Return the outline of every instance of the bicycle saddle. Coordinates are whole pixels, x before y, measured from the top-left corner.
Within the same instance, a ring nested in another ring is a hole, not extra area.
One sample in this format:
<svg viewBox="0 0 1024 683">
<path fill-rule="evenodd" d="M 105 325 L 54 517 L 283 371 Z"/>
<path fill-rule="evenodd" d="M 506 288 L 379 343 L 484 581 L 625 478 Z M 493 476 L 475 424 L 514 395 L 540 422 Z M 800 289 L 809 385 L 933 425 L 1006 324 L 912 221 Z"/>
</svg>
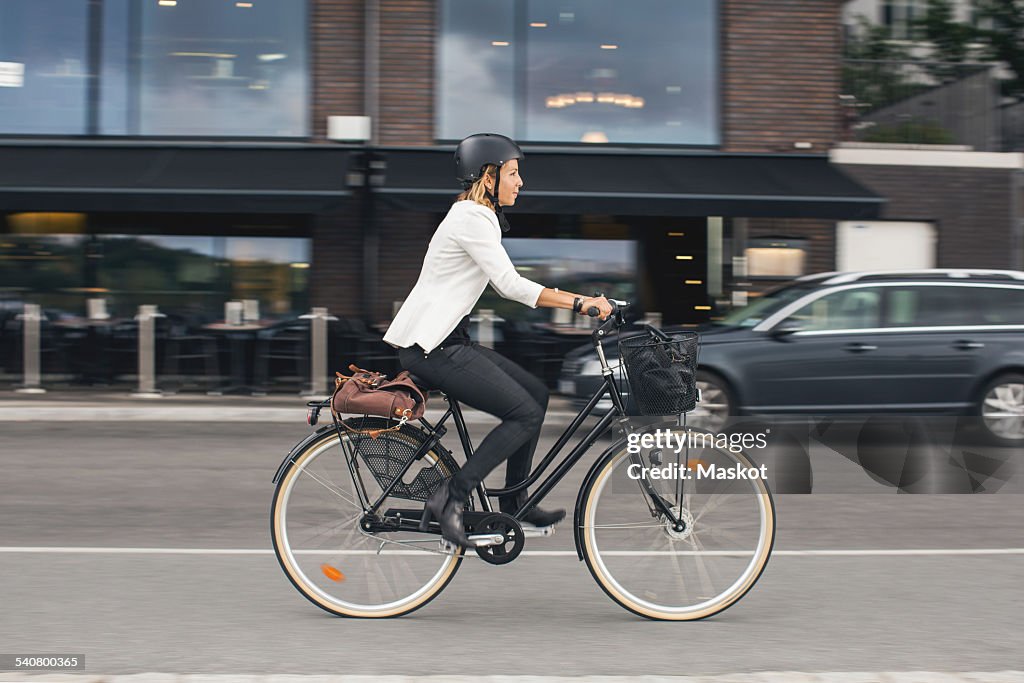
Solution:
<svg viewBox="0 0 1024 683">
<path fill-rule="evenodd" d="M 440 391 L 440 389 L 421 377 L 409 372 L 410 379 L 425 393 L 429 391 Z"/>
</svg>

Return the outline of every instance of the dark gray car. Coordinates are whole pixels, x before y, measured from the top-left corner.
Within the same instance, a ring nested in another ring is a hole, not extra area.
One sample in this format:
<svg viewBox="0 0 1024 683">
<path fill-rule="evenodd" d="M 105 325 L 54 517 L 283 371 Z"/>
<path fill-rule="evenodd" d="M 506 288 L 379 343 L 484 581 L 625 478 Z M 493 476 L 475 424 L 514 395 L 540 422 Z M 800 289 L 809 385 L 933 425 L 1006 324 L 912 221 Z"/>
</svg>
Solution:
<svg viewBox="0 0 1024 683">
<path fill-rule="evenodd" d="M 980 416 L 988 435 L 1005 444 L 1024 444 L 1024 272 L 984 270 L 925 270 L 901 272 L 824 273 L 801 278 L 767 293 L 719 322 L 701 329 L 698 383 L 703 400 L 693 414 L 702 425 L 715 429 L 730 415 L 765 414 L 940 414 Z M 584 347 L 567 356 L 559 389 L 578 398 L 587 398 L 600 381 L 593 352 Z"/>
</svg>

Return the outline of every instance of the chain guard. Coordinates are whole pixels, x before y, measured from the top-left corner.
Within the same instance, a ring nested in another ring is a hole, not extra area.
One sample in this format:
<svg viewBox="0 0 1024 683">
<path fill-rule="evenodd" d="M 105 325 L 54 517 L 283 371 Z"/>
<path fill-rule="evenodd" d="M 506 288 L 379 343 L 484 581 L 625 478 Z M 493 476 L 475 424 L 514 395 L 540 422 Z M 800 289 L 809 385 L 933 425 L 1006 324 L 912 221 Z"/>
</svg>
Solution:
<svg viewBox="0 0 1024 683">
<path fill-rule="evenodd" d="M 496 545 L 475 548 L 478 555 L 485 561 L 491 564 L 500 565 L 510 563 L 518 557 L 525 545 L 525 538 L 521 525 L 512 517 L 502 513 L 493 513 L 474 525 L 473 534 L 501 533 L 504 537 L 504 542 Z"/>
</svg>

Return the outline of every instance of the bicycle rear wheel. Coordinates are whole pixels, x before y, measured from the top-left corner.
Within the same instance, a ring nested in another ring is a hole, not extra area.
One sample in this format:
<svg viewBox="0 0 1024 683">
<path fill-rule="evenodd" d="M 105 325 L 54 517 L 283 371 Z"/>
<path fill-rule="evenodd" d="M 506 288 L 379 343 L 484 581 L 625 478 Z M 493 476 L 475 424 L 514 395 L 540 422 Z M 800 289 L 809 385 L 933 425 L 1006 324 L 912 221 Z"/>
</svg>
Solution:
<svg viewBox="0 0 1024 683">
<path fill-rule="evenodd" d="M 392 617 L 407 614 L 427 604 L 453 579 L 463 555 L 442 551 L 439 537 L 412 531 L 365 532 L 359 525 L 365 513 L 346 459 L 346 451 L 335 432 L 330 429 L 296 456 L 293 463 L 279 480 L 272 506 L 271 532 L 276 555 L 289 580 L 305 597 L 326 611 L 342 616 L 370 618 Z M 375 448 L 391 444 L 397 452 L 414 452 L 419 442 L 405 430 L 380 435 L 374 443 Z M 360 480 L 372 502 L 384 491 L 359 455 Z M 432 450 L 402 480 L 411 481 L 421 469 L 432 467 L 447 468 Z M 422 510 L 423 502 L 388 498 L 381 509 L 400 508 Z M 351 445 L 350 436 L 346 434 L 343 440 Z"/>
<path fill-rule="evenodd" d="M 629 611 L 651 619 L 684 621 L 707 618 L 731 606 L 752 588 L 768 562 L 774 541 L 775 525 L 774 503 L 764 479 L 721 479 L 703 474 L 735 471 L 738 467 L 748 472 L 756 466 L 746 455 L 708 445 L 707 437 L 698 437 L 702 444 L 676 454 L 668 448 L 652 459 L 651 449 L 630 455 L 625 445 L 603 458 L 586 482 L 577 538 L 590 571 L 607 595 Z M 672 464 L 692 468 L 691 479 L 644 479 L 686 525 L 684 531 L 674 529 L 667 516 L 657 511 L 642 480 L 629 476 L 641 474 L 644 467 L 664 469 Z M 690 428 L 690 433 L 713 435 Z"/>
</svg>

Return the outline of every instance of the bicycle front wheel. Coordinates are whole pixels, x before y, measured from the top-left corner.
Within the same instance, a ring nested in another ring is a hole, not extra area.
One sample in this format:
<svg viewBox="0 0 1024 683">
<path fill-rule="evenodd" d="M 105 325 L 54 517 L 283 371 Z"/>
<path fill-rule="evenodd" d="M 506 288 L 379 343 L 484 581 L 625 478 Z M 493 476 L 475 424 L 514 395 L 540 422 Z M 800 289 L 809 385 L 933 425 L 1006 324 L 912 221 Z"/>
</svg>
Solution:
<svg viewBox="0 0 1024 683">
<path fill-rule="evenodd" d="M 691 449 L 675 454 L 673 450 L 628 452 L 625 445 L 602 460 L 587 483 L 577 537 L 589 569 L 606 594 L 629 611 L 653 619 L 682 621 L 702 619 L 717 614 L 737 601 L 752 588 L 768 562 L 774 541 L 775 525 L 774 502 L 763 478 L 728 478 L 733 471 L 751 475 L 755 465 L 745 454 L 714 447 L 712 433 L 692 429 Z M 658 496 L 684 524 L 677 527 L 654 505 L 652 496 Z M 682 472 L 688 477 L 652 478 Z M 652 476 L 651 467 L 660 471 Z"/>
<path fill-rule="evenodd" d="M 461 563 L 462 553 L 442 552 L 439 537 L 411 531 L 366 532 L 360 525 L 365 513 L 346 459 L 353 450 L 344 447 L 335 432 L 327 429 L 323 437 L 314 441 L 300 453 L 279 481 L 273 501 L 271 530 L 275 552 L 288 578 L 305 597 L 328 612 L 342 616 L 370 618 L 394 617 L 406 614 L 425 605 L 449 583 Z M 402 431 L 380 435 L 373 446 L 381 452 L 414 453 L 419 444 L 416 438 Z M 359 479 L 369 500 L 375 500 L 383 491 L 358 454 Z M 431 450 L 405 478 L 411 479 L 420 468 L 435 467 L 445 469 L 444 463 Z M 389 498 L 383 507 L 423 509 L 423 502 Z M 350 444 L 352 439 L 345 434 L 344 441 Z"/>
</svg>

